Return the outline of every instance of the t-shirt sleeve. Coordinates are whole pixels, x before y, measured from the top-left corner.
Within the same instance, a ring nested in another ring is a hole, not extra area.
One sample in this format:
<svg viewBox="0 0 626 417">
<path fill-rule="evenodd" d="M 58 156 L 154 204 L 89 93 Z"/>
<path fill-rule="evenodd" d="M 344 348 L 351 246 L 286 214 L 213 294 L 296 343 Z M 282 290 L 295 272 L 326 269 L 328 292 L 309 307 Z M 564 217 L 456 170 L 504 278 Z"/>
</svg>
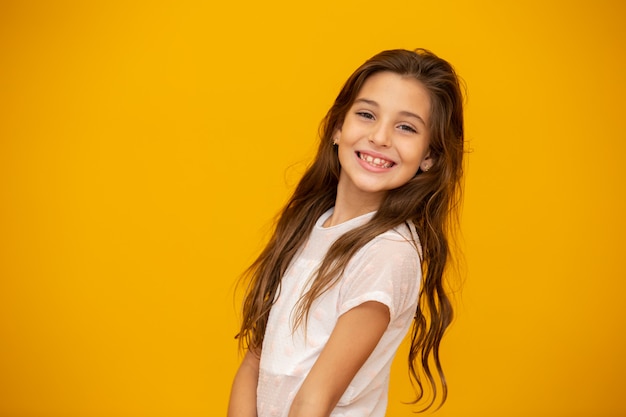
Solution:
<svg viewBox="0 0 626 417">
<path fill-rule="evenodd" d="M 357 306 L 369 301 L 377 301 L 389 307 L 391 321 L 408 308 L 413 308 L 417 300 L 421 278 L 420 259 L 415 245 L 395 232 L 388 232 L 376 238 L 357 253 L 348 265 L 340 282 L 340 289 L 338 303 L 338 311 L 340 315 Z"/>
</svg>

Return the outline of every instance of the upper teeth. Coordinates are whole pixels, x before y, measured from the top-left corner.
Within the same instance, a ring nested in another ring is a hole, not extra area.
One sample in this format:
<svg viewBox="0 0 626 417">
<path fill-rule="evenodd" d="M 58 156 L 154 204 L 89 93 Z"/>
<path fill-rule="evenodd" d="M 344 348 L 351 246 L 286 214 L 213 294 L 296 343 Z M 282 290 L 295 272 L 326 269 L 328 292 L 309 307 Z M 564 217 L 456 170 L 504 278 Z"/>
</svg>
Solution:
<svg viewBox="0 0 626 417">
<path fill-rule="evenodd" d="M 393 164 L 393 162 L 381 158 L 375 157 L 370 156 L 372 155 L 365 155 L 361 153 L 359 155 L 360 159 L 361 159 L 367 162 L 371 165 L 379 167 L 388 168 L 390 168 Z"/>
</svg>

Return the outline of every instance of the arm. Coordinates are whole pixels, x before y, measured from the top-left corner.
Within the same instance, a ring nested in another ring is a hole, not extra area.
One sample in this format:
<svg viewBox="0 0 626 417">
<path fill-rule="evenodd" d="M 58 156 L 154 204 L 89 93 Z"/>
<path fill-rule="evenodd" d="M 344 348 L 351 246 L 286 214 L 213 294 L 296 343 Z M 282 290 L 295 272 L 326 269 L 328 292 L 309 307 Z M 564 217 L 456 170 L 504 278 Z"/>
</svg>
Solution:
<svg viewBox="0 0 626 417">
<path fill-rule="evenodd" d="M 258 383 L 260 355 L 254 352 L 248 351 L 245 356 L 235 376 L 232 386 L 227 417 L 257 417 L 256 398 L 256 392 Z"/>
<path fill-rule="evenodd" d="M 340 317 L 327 343 L 295 397 L 289 413 L 289 417 L 324 417 L 329 416 L 352 380 L 374 349 L 387 328 L 390 318 L 388 307 L 381 303 L 373 301 L 369 301 L 350 310 Z"/>
</svg>

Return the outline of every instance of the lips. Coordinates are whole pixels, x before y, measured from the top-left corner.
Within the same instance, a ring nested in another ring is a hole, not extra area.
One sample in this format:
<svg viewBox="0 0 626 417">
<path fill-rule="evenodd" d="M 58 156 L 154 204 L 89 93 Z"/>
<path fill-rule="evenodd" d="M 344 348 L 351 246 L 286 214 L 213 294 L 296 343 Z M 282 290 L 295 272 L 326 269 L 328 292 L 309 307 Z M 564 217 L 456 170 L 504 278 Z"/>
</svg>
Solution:
<svg viewBox="0 0 626 417">
<path fill-rule="evenodd" d="M 379 157 L 375 157 L 371 155 L 362 153 L 357 151 L 357 156 L 362 160 L 366 162 L 370 165 L 377 168 L 390 168 L 396 164 L 392 161 L 384 159 Z"/>
</svg>

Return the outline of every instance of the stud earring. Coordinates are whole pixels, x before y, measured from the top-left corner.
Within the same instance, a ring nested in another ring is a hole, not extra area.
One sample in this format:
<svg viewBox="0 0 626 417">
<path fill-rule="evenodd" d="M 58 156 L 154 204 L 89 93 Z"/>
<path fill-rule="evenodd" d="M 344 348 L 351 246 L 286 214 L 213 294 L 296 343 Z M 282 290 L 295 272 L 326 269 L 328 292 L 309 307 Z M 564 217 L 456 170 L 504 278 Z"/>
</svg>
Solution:
<svg viewBox="0 0 626 417">
<path fill-rule="evenodd" d="M 333 140 L 333 145 L 336 146 L 338 145 L 338 140 L 339 139 L 335 138 Z"/>
</svg>

